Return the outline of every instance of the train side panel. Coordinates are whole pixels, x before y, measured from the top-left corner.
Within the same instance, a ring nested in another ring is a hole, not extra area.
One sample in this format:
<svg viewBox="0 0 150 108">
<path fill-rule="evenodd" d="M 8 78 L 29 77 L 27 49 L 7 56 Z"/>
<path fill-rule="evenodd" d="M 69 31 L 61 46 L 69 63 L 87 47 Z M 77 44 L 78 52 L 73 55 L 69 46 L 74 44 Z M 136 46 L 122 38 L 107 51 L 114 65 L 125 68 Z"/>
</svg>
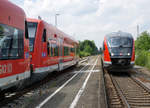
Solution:
<svg viewBox="0 0 150 108">
<path fill-rule="evenodd" d="M 106 38 L 104 38 L 103 47 L 103 66 L 106 67 L 112 64 L 111 61 L 109 51 L 107 46 L 107 42 Z"/>
<path fill-rule="evenodd" d="M 35 77 L 32 79 L 38 80 L 43 78 L 49 73 L 55 71 L 60 71 L 75 64 L 74 60 L 75 61 L 76 60 L 74 56 L 75 56 L 75 46 L 76 42 L 72 40 L 65 36 L 66 35 L 54 27 L 45 22 L 41 20 L 33 19 L 28 19 L 28 26 L 30 26 L 30 25 L 33 26 L 33 25 L 29 23 L 37 23 L 36 29 L 31 28 L 29 27 L 31 32 L 34 30 L 35 30 L 35 39 L 31 39 L 34 40 L 33 45 L 31 45 L 32 49 L 32 51 L 30 51 L 31 56 L 32 54 L 31 60 L 31 64 L 33 76 L 31 77 Z M 74 51 L 71 52 L 70 48 L 74 48 L 74 50 Z M 31 37 L 33 36 L 28 36 Z"/>
</svg>

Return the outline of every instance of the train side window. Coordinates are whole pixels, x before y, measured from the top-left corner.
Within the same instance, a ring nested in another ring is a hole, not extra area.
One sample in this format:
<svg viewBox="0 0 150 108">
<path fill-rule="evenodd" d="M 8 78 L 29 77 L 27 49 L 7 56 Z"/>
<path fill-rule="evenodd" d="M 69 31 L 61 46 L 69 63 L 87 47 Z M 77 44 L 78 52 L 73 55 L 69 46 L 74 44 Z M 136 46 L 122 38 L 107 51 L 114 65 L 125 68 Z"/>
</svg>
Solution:
<svg viewBox="0 0 150 108">
<path fill-rule="evenodd" d="M 54 56 L 58 56 L 58 48 L 57 44 L 54 44 Z"/>
<path fill-rule="evenodd" d="M 51 54 L 51 58 L 53 55 L 53 51 L 54 53 L 53 48 L 53 44 L 51 44 L 51 51 L 50 49 L 51 53 L 50 56 Z"/>
<path fill-rule="evenodd" d="M 71 49 L 69 46 L 68 51 L 69 49 L 68 54 L 69 55 L 70 55 Z"/>
<path fill-rule="evenodd" d="M 64 45 L 64 56 L 66 56 L 66 47 Z"/>
<path fill-rule="evenodd" d="M 18 48 L 19 52 L 17 53 L 19 53 L 19 57 L 23 57 L 24 55 L 24 38 L 22 37 L 23 33 L 22 31 L 19 31 L 18 44 Z"/>
<path fill-rule="evenodd" d="M 74 53 L 75 52 L 75 48 L 73 48 L 75 47 L 71 48 L 71 52 Z"/>
<path fill-rule="evenodd" d="M 48 41 L 47 43 L 47 51 L 48 57 L 50 54 L 50 45 Z"/>
<path fill-rule="evenodd" d="M 64 53 L 64 57 L 66 54 L 66 47 L 64 45 L 64 52 L 63 50 Z"/>
<path fill-rule="evenodd" d="M 43 32 L 42 42 L 46 42 L 46 29 L 44 29 Z"/>
<path fill-rule="evenodd" d="M 0 57 L 1 61 L 3 59 L 16 59 L 23 58 L 24 52 L 24 35 L 23 30 L 18 29 L 4 24 L 0 24 Z"/>
<path fill-rule="evenodd" d="M 68 56 L 69 54 L 69 47 L 64 46 L 64 56 Z"/>
<path fill-rule="evenodd" d="M 28 39 L 29 39 L 28 28 L 27 21 L 25 21 L 25 38 Z"/>
<path fill-rule="evenodd" d="M 63 39 L 60 38 L 59 41 L 60 45 L 59 50 L 59 56 L 63 56 Z"/>
</svg>

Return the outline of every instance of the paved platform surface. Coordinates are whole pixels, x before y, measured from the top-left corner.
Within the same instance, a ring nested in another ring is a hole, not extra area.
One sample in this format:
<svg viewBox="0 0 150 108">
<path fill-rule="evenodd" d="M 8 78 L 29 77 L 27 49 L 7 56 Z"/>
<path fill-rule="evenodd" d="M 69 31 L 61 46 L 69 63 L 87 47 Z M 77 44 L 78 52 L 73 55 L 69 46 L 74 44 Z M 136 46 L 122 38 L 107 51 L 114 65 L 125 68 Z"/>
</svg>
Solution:
<svg viewBox="0 0 150 108">
<path fill-rule="evenodd" d="M 100 56 L 93 56 L 88 59 L 88 61 L 81 63 L 82 67 L 81 69 L 75 69 L 73 70 L 69 73 L 64 76 L 61 76 L 55 81 L 50 82 L 55 86 L 50 87 L 50 92 L 49 92 L 44 95 L 40 97 L 36 97 L 38 98 L 34 100 L 32 100 L 32 105 L 31 103 L 28 107 L 34 108 L 32 107 L 41 108 L 101 108 L 105 107 L 103 105 L 104 98 L 103 100 L 103 93 L 102 88 L 103 90 L 102 83 L 102 78 L 101 80 L 102 74 L 100 59 Z"/>
</svg>

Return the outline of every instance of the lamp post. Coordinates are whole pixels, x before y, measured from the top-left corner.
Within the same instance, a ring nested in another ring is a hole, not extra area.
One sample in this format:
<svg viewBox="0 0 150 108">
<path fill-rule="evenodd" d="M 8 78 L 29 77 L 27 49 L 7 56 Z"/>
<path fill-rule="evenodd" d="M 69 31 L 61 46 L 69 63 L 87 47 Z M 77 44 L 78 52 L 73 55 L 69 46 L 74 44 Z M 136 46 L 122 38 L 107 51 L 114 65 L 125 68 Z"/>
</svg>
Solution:
<svg viewBox="0 0 150 108">
<path fill-rule="evenodd" d="M 139 33 L 139 25 L 137 25 L 137 36 L 138 38 L 140 34 Z"/>
<path fill-rule="evenodd" d="M 55 25 L 57 28 L 57 16 L 61 15 L 59 14 L 55 14 Z"/>
</svg>

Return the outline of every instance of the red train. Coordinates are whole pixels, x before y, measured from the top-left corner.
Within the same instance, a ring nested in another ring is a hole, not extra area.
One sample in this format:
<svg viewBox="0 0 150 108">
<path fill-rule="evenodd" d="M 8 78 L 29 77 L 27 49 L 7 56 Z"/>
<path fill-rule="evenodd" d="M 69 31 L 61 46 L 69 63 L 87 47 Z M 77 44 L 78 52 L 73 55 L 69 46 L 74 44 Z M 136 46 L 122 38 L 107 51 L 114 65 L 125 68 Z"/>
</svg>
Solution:
<svg viewBox="0 0 150 108">
<path fill-rule="evenodd" d="M 1 0 L 0 3 L 0 90 L 3 90 L 13 86 L 19 83 L 21 84 L 22 81 L 30 77 L 30 67 L 29 48 L 29 43 L 28 36 L 26 30 L 27 30 L 26 26 L 27 22 L 24 20 L 26 20 L 26 16 L 23 10 L 6 0 Z"/>
<path fill-rule="evenodd" d="M 107 70 L 116 71 L 125 71 L 131 69 L 134 65 L 135 55 L 134 40 L 131 34 L 119 31 L 120 32 L 114 32 L 109 34 L 104 37 L 103 47 L 102 62 L 103 68 L 106 68 Z"/>
<path fill-rule="evenodd" d="M 15 86 L 20 87 L 24 86 L 25 82 L 29 82 L 30 83 L 38 80 L 44 78 L 48 73 L 53 71 L 55 70 L 60 71 L 64 69 L 73 65 L 77 64 L 77 60 L 76 51 L 78 44 L 78 42 L 72 39 L 67 35 L 51 25 L 41 20 L 33 19 L 26 19 L 26 16 L 23 10 L 17 6 L 6 0 L 1 0 L 0 3 L 0 58 L 0 91 L 2 91 Z"/>
<path fill-rule="evenodd" d="M 29 40 L 30 46 L 31 64 L 31 70 L 34 78 L 32 79 L 43 78 L 48 73 L 57 70 L 55 71 L 60 71 L 64 69 L 73 65 L 77 64 L 77 60 L 76 51 L 78 44 L 78 42 L 73 40 L 74 39 L 69 38 L 69 36 L 51 25 L 42 20 L 36 19 L 27 19 L 28 24 Z"/>
</svg>

